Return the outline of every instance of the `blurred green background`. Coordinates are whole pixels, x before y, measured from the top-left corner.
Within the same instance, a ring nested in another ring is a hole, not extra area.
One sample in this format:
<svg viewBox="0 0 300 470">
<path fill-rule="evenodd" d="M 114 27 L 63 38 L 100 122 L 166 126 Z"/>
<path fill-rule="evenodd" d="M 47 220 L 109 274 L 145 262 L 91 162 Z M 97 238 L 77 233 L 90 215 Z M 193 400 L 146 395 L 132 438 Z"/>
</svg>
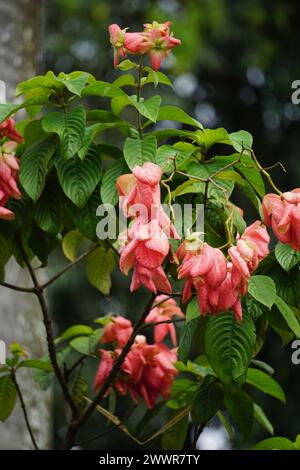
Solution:
<svg viewBox="0 0 300 470">
<path fill-rule="evenodd" d="M 92 73 L 100 80 L 112 80 L 118 76 L 112 65 L 112 50 L 109 44 L 107 26 L 115 22 L 132 30 L 140 30 L 144 22 L 172 20 L 175 36 L 181 39 L 182 43 L 164 64 L 162 71 L 170 75 L 175 85 L 175 95 L 169 88 L 161 86 L 159 90 L 165 104 L 178 104 L 208 127 L 224 127 L 231 132 L 241 129 L 249 130 L 254 137 L 254 148 L 263 165 L 267 166 L 280 160 L 286 166 L 286 175 L 279 167 L 271 172 L 280 188 L 289 189 L 299 186 L 300 130 L 300 108 L 291 102 L 291 83 L 300 77 L 299 55 L 300 45 L 299 25 L 300 21 L 299 1 L 227 0 L 127 0 L 53 0 L 44 2 L 43 69 L 68 72 L 82 69 Z M 78 268 L 59 281 L 51 292 L 51 304 L 55 317 L 57 330 L 60 331 L 73 323 L 88 323 L 98 316 L 110 312 L 126 314 L 133 319 L 140 313 L 147 294 L 145 290 L 128 297 L 129 279 L 117 275 L 113 276 L 113 287 L 110 299 L 105 299 L 86 282 L 83 270 Z M 282 347 L 280 339 L 270 331 L 267 344 L 258 356 L 276 368 L 276 377 L 283 386 L 287 396 L 287 406 L 258 394 L 257 400 L 273 423 L 276 435 L 283 435 L 293 439 L 300 431 L 299 424 L 300 406 L 298 400 L 300 390 L 299 367 L 291 365 L 291 346 Z M 83 448 L 137 448 L 135 444 L 120 431 L 116 430 Z M 85 436 L 110 431 L 107 424 L 99 415 L 94 417 L 85 430 Z M 62 411 L 59 407 L 59 401 L 55 399 L 55 439 L 63 434 Z M 116 413 L 121 417 L 131 413 L 131 402 L 125 398 L 118 402 Z M 248 445 L 268 436 L 258 425 Z M 127 422 L 129 427 L 146 411 L 140 406 Z M 97 363 L 87 367 L 92 378 Z M 247 205 L 250 222 L 254 216 Z M 160 448 L 158 440 L 151 447 Z M 58 258 L 56 265 L 65 262 Z M 156 427 L 162 418 L 157 416 Z M 243 206 L 245 201 L 238 201 Z"/>
</svg>

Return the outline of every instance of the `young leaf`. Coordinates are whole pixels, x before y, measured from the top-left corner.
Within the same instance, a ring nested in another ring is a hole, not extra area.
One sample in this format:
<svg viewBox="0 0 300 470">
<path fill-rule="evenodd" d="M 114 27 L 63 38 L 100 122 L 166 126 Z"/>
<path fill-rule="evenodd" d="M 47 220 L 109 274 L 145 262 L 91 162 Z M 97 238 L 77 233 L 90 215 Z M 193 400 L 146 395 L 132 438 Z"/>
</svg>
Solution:
<svg viewBox="0 0 300 470">
<path fill-rule="evenodd" d="M 115 267 L 115 261 L 113 252 L 111 250 L 107 251 L 107 250 L 104 246 L 100 246 L 90 254 L 87 260 L 87 276 L 91 284 L 97 289 L 104 295 L 109 295 L 110 290 L 111 286 L 111 274 Z"/>
<path fill-rule="evenodd" d="M 100 179 L 102 173 L 101 160 L 101 155 L 97 146 L 92 145 L 89 150 L 89 151 L 84 160 L 76 158 L 66 161 L 62 159 L 57 159 L 56 166 L 59 180 L 64 192 L 74 204 L 81 208 L 86 204 L 89 198 L 95 189 Z"/>
<path fill-rule="evenodd" d="M 182 109 L 175 106 L 162 106 L 159 111 L 157 118 L 157 121 L 167 120 L 170 121 L 170 120 L 179 122 L 195 127 L 202 129 L 203 129 L 203 127 L 201 123 L 195 119 L 190 116 L 184 111 Z"/>
<path fill-rule="evenodd" d="M 285 403 L 285 395 L 283 390 L 277 381 L 269 375 L 262 371 L 257 369 L 252 368 L 248 368 L 246 382 L 251 385 L 257 388 L 265 393 L 270 395 Z"/>
<path fill-rule="evenodd" d="M 26 149 L 20 160 L 20 171 L 19 173 L 20 181 L 27 194 L 36 202 L 44 189 L 46 176 L 48 172 L 48 164 L 57 147 L 57 140 L 53 136 L 50 136 L 38 141 Z"/>
<path fill-rule="evenodd" d="M 86 115 L 85 108 L 81 105 L 71 110 L 63 112 L 52 112 L 45 116 L 42 122 L 43 129 L 48 133 L 54 133 L 59 135 L 61 151 L 63 158 L 67 160 L 73 157 L 78 152 L 82 145 L 85 131 Z"/>
<path fill-rule="evenodd" d="M 256 421 L 260 423 L 263 428 L 265 428 L 272 436 L 274 433 L 274 429 L 272 424 L 269 420 L 264 412 L 264 411 L 258 404 L 254 403 L 254 417 L 256 420 Z"/>
<path fill-rule="evenodd" d="M 160 104 L 161 102 L 161 97 L 158 95 L 152 97 L 147 100 L 139 102 L 134 102 L 133 104 L 135 107 L 139 112 L 141 114 L 152 121 L 152 122 L 156 122 L 158 118 Z"/>
<path fill-rule="evenodd" d="M 254 324 L 250 316 L 245 313 L 241 322 L 236 321 L 232 312 L 226 312 L 215 316 L 210 316 L 207 325 L 205 332 L 205 348 L 208 359 L 211 366 L 221 380 L 228 384 L 238 380 L 244 375 L 251 360 L 256 337 Z"/>
<path fill-rule="evenodd" d="M 124 156 L 128 166 L 131 170 L 136 164 L 140 166 L 147 162 L 155 162 L 156 157 L 157 145 L 156 138 L 150 135 L 149 136 L 145 136 L 143 140 L 137 139 L 127 138 L 125 142 L 124 149 Z"/>
<path fill-rule="evenodd" d="M 300 326 L 298 321 L 293 311 L 289 306 L 281 297 L 277 296 L 276 296 L 275 300 L 275 304 L 278 309 L 289 327 L 296 336 L 298 338 L 300 338 Z"/>
<path fill-rule="evenodd" d="M 0 421 L 4 422 L 12 413 L 15 406 L 17 394 L 16 389 L 11 377 L 9 375 L 5 375 L 0 377 Z"/>
<path fill-rule="evenodd" d="M 83 412 L 87 404 L 85 398 L 88 394 L 88 385 L 86 380 L 84 376 L 80 375 L 78 375 L 75 379 L 75 380 L 72 387 L 72 392 L 71 390 L 72 397 L 78 409 L 81 413 Z"/>
<path fill-rule="evenodd" d="M 187 307 L 186 314 L 186 323 L 188 323 L 193 320 L 199 318 L 200 314 L 199 309 L 197 297 L 194 297 L 189 303 Z"/>
<path fill-rule="evenodd" d="M 294 444 L 290 439 L 283 437 L 273 437 L 261 441 L 254 446 L 252 450 L 296 450 L 296 448 Z"/>
<path fill-rule="evenodd" d="M 77 256 L 77 252 L 80 245 L 84 238 L 80 232 L 76 230 L 72 230 L 65 235 L 63 239 L 62 245 L 62 249 L 65 256 L 69 261 L 74 262 Z"/>
<path fill-rule="evenodd" d="M 86 335 L 88 336 L 93 334 L 95 332 L 94 331 L 90 326 L 86 325 L 74 325 L 70 327 L 60 336 L 61 337 L 56 338 L 56 344 L 59 344 L 66 340 L 67 340 L 75 336 L 79 336 Z"/>
<path fill-rule="evenodd" d="M 113 98 L 114 97 L 123 96 L 127 97 L 124 91 L 118 87 L 111 84 L 112 83 L 101 81 L 97 81 L 92 84 L 84 88 L 82 92 L 82 97 L 93 96 L 100 96 Z"/>
<path fill-rule="evenodd" d="M 18 368 L 28 368 L 37 369 L 49 372 L 52 372 L 53 370 L 52 365 L 50 362 L 42 360 L 36 359 L 29 359 L 21 362 L 18 366 Z"/>
<path fill-rule="evenodd" d="M 252 297 L 262 304 L 266 306 L 270 309 L 274 303 L 276 298 L 276 287 L 274 281 L 270 277 L 261 275 L 250 276 L 249 284 L 249 288 L 248 290 Z"/>
</svg>

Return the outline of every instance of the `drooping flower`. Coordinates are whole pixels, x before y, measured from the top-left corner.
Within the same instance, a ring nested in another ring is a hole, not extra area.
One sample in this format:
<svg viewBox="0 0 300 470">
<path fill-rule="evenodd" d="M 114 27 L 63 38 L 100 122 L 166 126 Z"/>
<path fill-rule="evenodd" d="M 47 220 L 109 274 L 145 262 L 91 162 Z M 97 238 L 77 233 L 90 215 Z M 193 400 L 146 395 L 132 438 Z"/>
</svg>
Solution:
<svg viewBox="0 0 300 470">
<path fill-rule="evenodd" d="M 160 67 L 163 59 L 168 57 L 170 53 L 170 50 L 176 46 L 181 44 L 181 41 L 178 39 L 173 37 L 173 33 L 170 33 L 169 28 L 169 22 L 165 23 L 164 25 L 160 25 L 155 22 L 153 24 L 146 27 L 144 35 L 145 39 L 143 46 L 146 52 L 149 53 L 151 67 L 157 71 Z"/>
<path fill-rule="evenodd" d="M 23 138 L 17 130 L 16 128 L 16 124 L 13 118 L 8 118 L 7 120 L 0 124 L 0 141 L 3 137 L 7 137 L 10 140 L 18 143 L 22 143 L 23 139 Z"/>
<path fill-rule="evenodd" d="M 135 340 L 121 367 L 120 371 L 115 378 L 113 385 L 120 394 L 125 395 L 128 391 L 135 402 L 139 397 L 143 398 L 148 408 L 153 408 L 159 395 L 166 399 L 169 395 L 174 379 L 178 372 L 174 365 L 177 360 L 177 350 L 169 348 L 162 343 L 149 345 L 144 336 L 138 335 Z M 94 382 L 94 386 L 97 392 L 102 387 L 110 372 L 116 359 L 121 354 L 121 348 L 114 351 L 108 351 L 100 349 L 100 362 Z M 106 392 L 106 396 L 110 393 L 110 389 Z"/>
<path fill-rule="evenodd" d="M 15 150 L 18 142 L 8 141 L 0 146 L 0 218 L 6 219 L 10 220 L 14 218 L 14 213 L 5 207 L 9 199 L 12 198 L 19 199 L 21 195 L 20 191 L 17 185 L 18 177 L 18 173 L 19 167 L 18 160 L 15 154 Z"/>
<path fill-rule="evenodd" d="M 125 58 L 126 56 L 126 49 L 124 44 L 125 38 L 125 36 L 127 28 L 123 29 L 123 30 L 116 24 L 111 24 L 109 27 L 110 41 L 114 49 L 114 66 L 117 67 L 119 63 L 119 57 Z"/>
<path fill-rule="evenodd" d="M 113 353 L 104 349 L 100 349 L 100 356 L 101 354 L 100 360 L 99 367 L 98 367 L 94 381 L 94 387 L 97 392 L 100 388 L 101 388 L 108 376 L 113 366 Z M 109 389 L 106 394 L 107 396 L 109 393 Z"/>
<path fill-rule="evenodd" d="M 300 251 L 300 188 L 297 188 L 291 191 L 282 193 L 282 195 L 272 194 L 268 194 L 264 197 L 262 206 L 266 225 L 271 226 L 274 233 L 278 240 L 285 244 L 289 244 L 295 251 Z"/>
<path fill-rule="evenodd" d="M 182 318 L 184 317 L 184 313 L 182 311 L 177 305 L 175 300 L 165 295 L 160 295 L 155 298 L 154 305 L 159 304 L 153 307 L 149 314 L 147 316 L 145 320 L 146 323 L 159 322 L 168 321 L 172 320 L 174 316 Z M 170 332 L 170 334 L 174 347 L 177 345 L 176 331 L 175 327 L 173 323 L 162 323 L 154 326 L 154 339 L 156 343 L 161 343 Z"/>
<path fill-rule="evenodd" d="M 112 318 L 110 322 L 104 327 L 104 332 L 101 338 L 101 343 L 111 343 L 116 342 L 119 348 L 124 346 L 128 341 L 132 333 L 133 329 L 131 321 L 121 316 L 117 316 Z"/>
</svg>

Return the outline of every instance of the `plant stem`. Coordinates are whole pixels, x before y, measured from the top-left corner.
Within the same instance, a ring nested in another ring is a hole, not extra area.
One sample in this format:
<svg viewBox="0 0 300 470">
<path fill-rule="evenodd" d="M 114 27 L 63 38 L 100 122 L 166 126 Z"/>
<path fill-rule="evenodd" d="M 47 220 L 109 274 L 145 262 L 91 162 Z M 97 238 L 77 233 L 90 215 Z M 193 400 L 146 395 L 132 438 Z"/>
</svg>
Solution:
<svg viewBox="0 0 300 470">
<path fill-rule="evenodd" d="M 5 282 L 0 282 L 0 286 L 2 286 L 10 289 L 13 290 L 26 293 L 34 293 L 35 291 L 35 289 L 33 288 L 29 288 L 18 286 L 16 286 L 12 284 Z"/>
<path fill-rule="evenodd" d="M 143 70 L 144 56 L 145 55 L 142 55 L 139 62 L 138 69 L 137 81 L 136 90 L 137 102 L 139 103 L 141 99 L 141 88 L 142 90 L 141 82 Z M 137 109 L 137 127 L 141 141 L 143 138 L 143 132 L 141 115 L 139 111 Z"/>
<path fill-rule="evenodd" d="M 57 360 L 53 331 L 52 323 L 45 298 L 43 292 L 43 287 L 40 285 L 33 268 L 29 260 L 21 243 L 20 244 L 20 249 L 25 263 L 29 272 L 31 278 L 34 285 L 34 292 L 38 299 L 42 311 L 44 326 L 45 324 L 47 342 L 49 355 L 54 372 L 57 378 L 62 390 L 64 396 L 66 401 L 69 405 L 71 409 L 73 418 L 78 416 L 78 411 L 74 401 L 73 400 L 66 383 L 64 377 Z"/>
<path fill-rule="evenodd" d="M 17 392 L 20 402 L 24 417 L 26 425 L 27 428 L 29 433 L 35 450 L 39 450 L 39 448 L 36 442 L 29 420 L 27 412 L 26 407 L 21 390 L 17 381 L 15 371 L 13 368 L 11 371 L 11 378 L 13 382 Z"/>
<path fill-rule="evenodd" d="M 278 194 L 279 194 L 281 197 L 282 193 L 277 187 L 273 181 L 269 173 L 262 167 L 257 158 L 254 152 L 252 150 L 251 154 L 254 161 L 256 165 L 259 170 L 267 179 L 269 183 L 276 192 Z"/>
<path fill-rule="evenodd" d="M 125 359 L 130 350 L 133 343 L 143 324 L 146 317 L 152 308 L 153 303 L 156 296 L 156 294 L 152 294 L 150 299 L 145 308 L 140 318 L 136 324 L 130 337 L 127 343 L 123 348 L 121 353 L 117 359 L 107 378 L 98 393 L 80 418 L 71 421 L 67 434 L 63 443 L 63 449 L 69 449 L 73 447 L 75 438 L 78 431 L 81 426 L 88 420 L 95 410 L 98 404 L 100 403 L 111 386 Z"/>
</svg>

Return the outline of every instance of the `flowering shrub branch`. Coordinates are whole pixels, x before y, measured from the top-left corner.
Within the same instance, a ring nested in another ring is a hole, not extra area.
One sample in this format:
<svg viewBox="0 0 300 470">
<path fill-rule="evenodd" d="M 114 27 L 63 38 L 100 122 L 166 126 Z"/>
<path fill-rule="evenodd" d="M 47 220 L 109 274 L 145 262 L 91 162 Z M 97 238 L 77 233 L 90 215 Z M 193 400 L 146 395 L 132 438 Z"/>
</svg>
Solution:
<svg viewBox="0 0 300 470">
<path fill-rule="evenodd" d="M 36 386 L 50 385 L 54 378 L 58 381 L 66 411 L 66 434 L 60 447 L 68 450 L 76 444 L 78 432 L 97 410 L 140 446 L 160 436 L 163 449 L 181 449 L 188 438 L 190 422 L 195 436 L 189 447 L 195 448 L 200 432 L 216 416 L 232 437 L 231 420 L 237 423 L 236 437 L 248 437 L 255 419 L 269 434 L 274 432 L 271 422 L 245 386 L 249 385 L 283 402 L 286 394 L 270 374 L 270 366 L 255 359 L 265 341 L 268 329 L 272 328 L 283 340 L 300 337 L 300 300 L 298 291 L 300 252 L 300 189 L 280 192 L 269 173 L 273 167 L 263 167 L 254 153 L 252 136 L 246 131 L 228 132 L 225 128 L 208 129 L 179 107 L 162 104 L 159 93 L 145 99 L 144 86 L 172 86 L 170 79 L 160 70 L 162 63 L 181 42 L 171 33 L 171 23 L 145 24 L 142 32 L 130 32 L 114 24 L 109 27 L 110 41 L 114 50 L 114 66 L 123 73 L 112 83 L 102 81 L 85 72 L 60 73 L 57 77 L 52 71 L 18 84 L 16 95 L 24 97 L 21 104 L 0 104 L 0 285 L 18 292 L 37 295 L 45 328 L 48 350 L 47 357 L 33 358 L 23 345 L 12 344 L 7 362 L 0 371 L 0 420 L 8 420 L 18 395 L 34 448 L 39 449 L 39 436 L 33 435 L 18 380 L 18 368 L 32 369 Z M 74 325 L 54 338 L 52 321 L 46 300 L 46 289 L 78 263 L 85 263 L 87 280 L 105 297 L 110 293 L 112 271 L 119 269 L 119 275 L 131 276 L 130 295 L 139 288 L 151 294 L 136 324 L 119 310 L 95 319 L 95 325 Z M 136 407 L 145 407 L 154 419 L 156 410 L 162 410 L 159 430 L 143 442 L 139 435 L 139 423 L 133 432 L 107 406 L 106 397 L 116 393 L 119 401 L 128 393 Z M 60 250 L 70 263 L 42 284 L 36 269 L 36 259 L 45 267 L 53 250 Z M 28 270 L 33 287 L 15 286 L 5 279 L 5 267 L 11 257 Z M 246 196 L 256 211 L 256 220 L 249 221 L 241 208 L 234 203 L 239 192 Z M 121 222 L 117 230 L 103 234 L 103 208 Z M 89 388 L 82 368 L 88 360 L 95 366 L 94 390 Z M 180 226 L 175 205 L 183 209 L 188 204 L 192 209 Z M 29 118 L 17 124 L 11 117 L 21 109 L 26 109 Z M 155 127 L 161 121 L 178 121 L 180 128 Z M 204 207 L 204 226 L 198 231 L 198 206 Z M 99 108 L 98 97 L 109 100 L 110 110 Z M 106 431 L 82 440 L 80 446 L 104 435 Z M 274 445 L 267 439 L 258 444 L 258 448 Z M 70 360 L 70 351 L 78 356 Z"/>
</svg>

